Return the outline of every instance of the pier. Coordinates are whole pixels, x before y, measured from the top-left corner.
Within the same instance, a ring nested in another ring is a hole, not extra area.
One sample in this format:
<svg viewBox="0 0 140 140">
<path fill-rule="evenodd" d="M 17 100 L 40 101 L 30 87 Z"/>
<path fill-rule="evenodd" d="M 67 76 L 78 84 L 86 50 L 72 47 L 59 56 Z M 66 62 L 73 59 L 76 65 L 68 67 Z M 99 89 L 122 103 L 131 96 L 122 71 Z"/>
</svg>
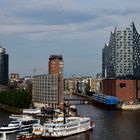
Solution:
<svg viewBox="0 0 140 140">
<path fill-rule="evenodd" d="M 15 133 L 11 133 L 7 131 L 8 132 L 0 132 L 0 140 L 14 140 L 15 139 L 16 140 L 16 134 Z"/>
<path fill-rule="evenodd" d="M 0 140 L 7 140 L 6 136 L 6 132 L 0 132 Z"/>
</svg>

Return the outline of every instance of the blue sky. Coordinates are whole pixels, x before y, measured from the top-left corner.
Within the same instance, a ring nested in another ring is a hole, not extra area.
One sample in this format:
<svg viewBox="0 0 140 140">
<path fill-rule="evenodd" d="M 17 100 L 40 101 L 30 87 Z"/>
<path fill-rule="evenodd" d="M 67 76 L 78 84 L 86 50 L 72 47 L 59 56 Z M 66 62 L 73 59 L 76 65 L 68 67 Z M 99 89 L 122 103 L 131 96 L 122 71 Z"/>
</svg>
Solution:
<svg viewBox="0 0 140 140">
<path fill-rule="evenodd" d="M 95 76 L 97 72 L 101 72 L 102 58 L 102 49 L 105 43 L 109 41 L 110 33 L 116 27 L 120 27 L 122 28 L 129 25 L 133 20 L 139 33 L 140 31 L 140 1 L 138 0 L 80 0 L 0 0 L 0 43 L 6 50 L 9 55 L 10 60 L 9 64 L 10 72 L 18 72 L 22 76 L 33 74 L 32 69 L 36 68 L 36 74 L 41 74 L 48 73 L 48 59 L 50 55 L 55 54 L 59 54 L 63 55 L 64 61 L 64 72 L 65 76 L 78 75 L 82 75 Z"/>
</svg>

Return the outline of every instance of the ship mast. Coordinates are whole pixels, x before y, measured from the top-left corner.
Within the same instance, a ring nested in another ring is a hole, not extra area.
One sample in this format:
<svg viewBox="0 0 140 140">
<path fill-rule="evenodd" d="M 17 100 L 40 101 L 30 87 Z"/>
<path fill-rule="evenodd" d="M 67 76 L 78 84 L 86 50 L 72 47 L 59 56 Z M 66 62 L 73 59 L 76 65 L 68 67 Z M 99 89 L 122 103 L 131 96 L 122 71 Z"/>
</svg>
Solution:
<svg viewBox="0 0 140 140">
<path fill-rule="evenodd" d="M 66 111 L 65 106 L 66 108 L 65 97 L 64 99 L 63 108 L 64 118 L 64 122 L 62 123 L 66 124 Z"/>
</svg>

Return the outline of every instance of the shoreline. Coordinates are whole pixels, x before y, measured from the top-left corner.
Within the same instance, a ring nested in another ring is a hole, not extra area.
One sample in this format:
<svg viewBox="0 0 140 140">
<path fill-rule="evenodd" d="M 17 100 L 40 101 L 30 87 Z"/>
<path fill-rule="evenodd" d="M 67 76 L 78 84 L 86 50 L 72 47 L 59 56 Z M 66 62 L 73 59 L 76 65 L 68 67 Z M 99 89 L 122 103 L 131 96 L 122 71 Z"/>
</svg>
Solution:
<svg viewBox="0 0 140 140">
<path fill-rule="evenodd" d="M 21 114 L 23 109 L 21 109 L 9 106 L 10 105 L 4 105 L 0 103 L 0 109 L 7 111 L 12 113 Z"/>
<path fill-rule="evenodd" d="M 140 104 L 124 105 L 122 105 L 118 104 L 117 106 L 116 104 L 116 110 L 127 111 L 140 111 Z M 92 101 L 94 100 L 90 97 L 86 95 L 84 95 L 74 92 L 75 93 L 71 93 L 73 94 L 81 97 L 90 99 Z M 96 106 L 98 107 L 97 104 Z M 94 105 L 94 104 L 93 103 L 93 105 Z"/>
</svg>

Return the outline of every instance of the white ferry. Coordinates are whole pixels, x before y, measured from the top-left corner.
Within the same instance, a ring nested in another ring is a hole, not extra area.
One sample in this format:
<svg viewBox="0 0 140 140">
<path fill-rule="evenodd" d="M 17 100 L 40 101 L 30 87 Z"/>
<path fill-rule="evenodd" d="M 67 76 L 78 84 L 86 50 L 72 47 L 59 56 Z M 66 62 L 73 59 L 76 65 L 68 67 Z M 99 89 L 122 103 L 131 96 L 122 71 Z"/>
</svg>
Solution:
<svg viewBox="0 0 140 140">
<path fill-rule="evenodd" d="M 40 114 L 41 114 L 41 109 L 39 108 L 32 108 L 28 109 L 23 109 L 22 113 L 23 111 L 23 114 L 32 114 L 30 115 L 35 114 L 37 114 L 35 115 Z"/>
<path fill-rule="evenodd" d="M 41 126 L 42 125 L 35 125 L 34 124 L 32 133 L 35 135 L 40 135 L 41 138 L 53 138 L 51 139 L 58 138 L 67 137 L 73 135 L 87 131 L 92 129 L 95 125 L 91 120 L 90 118 L 86 117 L 66 117 L 64 122 L 64 118 L 62 117 L 60 118 L 59 116 L 59 118 L 51 120 L 52 121 L 46 122 Z"/>
<path fill-rule="evenodd" d="M 10 124 L 2 124 L 0 127 L 0 140 L 8 140 L 12 139 L 10 140 L 16 139 L 16 135 L 15 134 L 19 128 L 19 125 L 17 124 L 12 125 Z"/>
<path fill-rule="evenodd" d="M 31 133 L 28 132 L 30 131 L 22 131 L 24 132 L 19 132 L 16 136 L 16 140 L 33 140 L 33 137 Z"/>
<path fill-rule="evenodd" d="M 10 121 L 9 123 L 3 124 L 0 126 L 0 133 L 3 133 L 4 132 L 8 134 L 11 133 L 15 133 L 19 128 L 20 130 L 20 126 L 19 123 Z"/>
<path fill-rule="evenodd" d="M 27 130 L 31 129 L 34 124 L 39 124 L 40 122 L 40 120 L 38 119 L 33 118 L 32 116 L 24 115 L 12 115 L 8 117 L 11 119 L 11 120 L 9 124 L 9 126 L 18 126 L 16 125 L 20 126 L 18 127 L 16 132 L 24 131 Z"/>
<path fill-rule="evenodd" d="M 9 133 L 13 133 L 17 131 L 20 127 L 19 124 L 2 124 L 0 127 L 0 133 L 4 132 Z"/>
</svg>

